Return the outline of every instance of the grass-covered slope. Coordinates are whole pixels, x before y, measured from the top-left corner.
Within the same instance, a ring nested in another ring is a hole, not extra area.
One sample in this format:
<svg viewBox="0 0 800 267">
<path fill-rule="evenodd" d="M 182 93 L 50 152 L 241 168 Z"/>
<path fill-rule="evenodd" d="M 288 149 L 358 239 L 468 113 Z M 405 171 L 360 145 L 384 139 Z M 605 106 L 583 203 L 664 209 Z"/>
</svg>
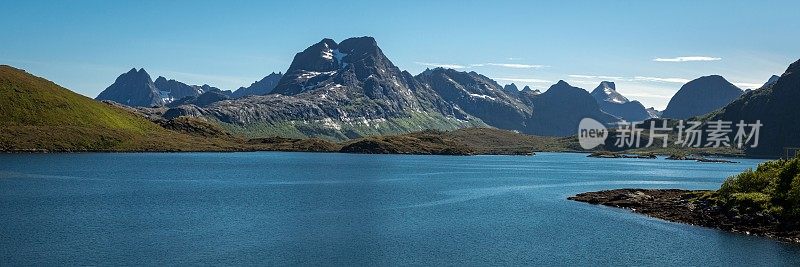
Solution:
<svg viewBox="0 0 800 267">
<path fill-rule="evenodd" d="M 19 151 L 36 150 L 59 151 L 164 151 L 199 150 L 228 150 L 233 146 L 225 140 L 214 138 L 199 138 L 167 130 L 160 126 L 128 111 L 99 102 L 73 92 L 45 79 L 30 74 L 22 70 L 5 65 L 0 65 L 0 151 Z"/>
</svg>

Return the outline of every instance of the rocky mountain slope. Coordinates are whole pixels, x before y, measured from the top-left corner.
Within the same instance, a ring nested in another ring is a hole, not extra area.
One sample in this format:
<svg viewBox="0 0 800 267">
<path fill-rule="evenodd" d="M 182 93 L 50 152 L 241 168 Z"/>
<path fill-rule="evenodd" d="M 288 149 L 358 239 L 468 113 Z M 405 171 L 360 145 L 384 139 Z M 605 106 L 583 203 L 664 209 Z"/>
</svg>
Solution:
<svg viewBox="0 0 800 267">
<path fill-rule="evenodd" d="M 607 113 L 627 121 L 643 121 L 652 117 L 641 103 L 637 101 L 631 101 L 616 91 L 615 83 L 606 81 L 602 81 L 591 93 L 591 94 L 597 102 L 600 107 L 600 109 Z"/>
<path fill-rule="evenodd" d="M 205 108 L 189 105 L 180 106 L 164 113 L 169 118 L 186 115 L 204 117 L 217 121 L 232 131 L 255 137 L 274 135 L 293 137 L 321 136 L 341 140 L 370 135 L 411 132 L 426 129 L 452 129 L 485 124 L 446 102 L 432 89 L 416 80 L 410 73 L 399 70 L 383 53 L 371 37 L 349 38 L 339 44 L 327 38 L 297 54 L 288 70 L 281 78 L 275 89 L 267 95 L 217 102 Z"/>
<path fill-rule="evenodd" d="M 775 84 L 780 78 L 780 76 L 774 75 L 772 75 L 765 84 L 761 87 L 759 88 L 766 88 L 771 86 Z"/>
<path fill-rule="evenodd" d="M 662 114 L 662 118 L 683 119 L 687 119 L 696 116 L 703 115 L 723 107 L 742 95 L 743 91 L 719 75 L 712 75 L 698 78 L 689 82 L 681 87 L 679 91 L 672 97 L 667 107 Z"/>
<path fill-rule="evenodd" d="M 784 147 L 800 147 L 800 117 L 798 113 L 800 109 L 800 59 L 790 65 L 782 76 L 770 86 L 756 90 L 750 91 L 726 106 L 712 116 L 711 120 L 722 120 L 736 122 L 743 120 L 747 123 L 753 123 L 759 119 L 763 125 L 760 131 L 759 145 L 755 148 L 749 148 L 745 151 L 751 155 L 764 155 L 779 156 L 784 154 Z"/>
<path fill-rule="evenodd" d="M 228 100 L 200 105 L 189 102 L 166 111 L 163 115 L 168 119 L 184 116 L 202 117 L 218 122 L 231 131 L 253 137 L 276 135 L 291 137 L 323 137 L 340 140 L 372 135 L 404 133 L 428 129 L 446 130 L 471 126 L 487 125 L 536 135 L 573 135 L 582 117 L 592 117 L 606 123 L 616 121 L 615 117 L 602 112 L 590 94 L 583 89 L 572 87 L 563 82 L 543 93 L 526 88 L 520 91 L 515 85 L 504 87 L 487 77 L 474 72 L 462 72 L 444 68 L 429 69 L 416 76 L 401 70 L 389 60 L 372 37 L 349 38 L 339 43 L 327 38 L 296 54 L 289 68 L 267 95 Z"/>
</svg>

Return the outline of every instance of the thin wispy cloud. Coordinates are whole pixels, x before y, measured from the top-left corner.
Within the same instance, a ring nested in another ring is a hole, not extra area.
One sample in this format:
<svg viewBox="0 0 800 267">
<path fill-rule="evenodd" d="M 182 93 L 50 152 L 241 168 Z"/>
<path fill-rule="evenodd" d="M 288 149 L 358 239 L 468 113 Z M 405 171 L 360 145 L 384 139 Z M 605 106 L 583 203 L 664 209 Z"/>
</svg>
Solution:
<svg viewBox="0 0 800 267">
<path fill-rule="evenodd" d="M 536 69 L 548 67 L 548 66 L 536 64 L 530 64 L 508 63 L 477 63 L 465 65 L 460 64 L 446 63 L 441 63 L 419 62 L 415 62 L 416 64 L 421 65 L 432 67 L 438 67 L 455 69 L 472 68 L 489 66 L 498 67 L 520 69 Z"/>
<path fill-rule="evenodd" d="M 466 66 L 457 64 L 436 63 L 419 62 L 415 62 L 416 64 L 433 67 L 449 68 L 454 69 L 459 69 L 466 68 Z"/>
<path fill-rule="evenodd" d="M 504 81 L 516 82 L 527 83 L 554 83 L 551 81 L 546 80 L 531 78 L 515 78 L 501 77 L 499 78 L 495 78 L 495 80 Z"/>
<path fill-rule="evenodd" d="M 573 74 L 568 76 L 572 78 L 598 80 L 628 81 L 629 82 L 647 82 L 670 83 L 686 83 L 690 81 L 689 79 L 668 77 L 649 77 L 645 76 L 625 77 L 618 76 L 596 75 L 587 75 Z"/>
<path fill-rule="evenodd" d="M 622 77 L 616 76 L 612 76 L 592 75 L 578 75 L 572 74 L 574 75 L 567 75 L 570 77 L 575 78 L 590 79 L 594 79 L 613 80 L 621 80 L 625 79 Z"/>
<path fill-rule="evenodd" d="M 684 57 L 662 58 L 657 58 L 653 59 L 653 61 L 660 62 L 685 62 L 706 61 L 718 61 L 722 59 L 722 58 L 717 57 L 703 56 L 682 56 Z"/>
<path fill-rule="evenodd" d="M 637 76 L 633 78 L 633 81 L 655 82 L 674 83 L 686 83 L 690 81 L 689 79 L 677 78 L 672 78 L 652 77 L 641 76 Z"/>
<path fill-rule="evenodd" d="M 597 81 L 579 80 L 572 80 L 568 82 L 571 84 L 577 84 L 589 86 L 595 86 L 599 83 Z"/>
<path fill-rule="evenodd" d="M 759 88 L 764 85 L 763 84 L 755 83 L 740 83 L 734 82 L 733 84 L 740 88 L 750 89 L 754 89 Z"/>
<path fill-rule="evenodd" d="M 164 70 L 155 70 L 150 74 L 156 76 L 164 76 L 169 79 L 174 79 L 191 84 L 195 84 L 199 85 L 204 84 L 209 84 L 213 86 L 218 86 L 224 88 L 237 88 L 240 86 L 246 86 L 251 83 L 254 79 L 245 77 L 235 76 L 215 75 L 192 73 Z"/>
<path fill-rule="evenodd" d="M 486 65 L 493 66 L 509 68 L 526 69 L 535 68 L 537 68 L 535 69 L 547 67 L 543 65 L 519 64 L 513 63 L 486 63 Z"/>
<path fill-rule="evenodd" d="M 652 98 L 656 98 L 669 99 L 672 97 L 671 96 L 655 94 L 641 93 L 627 93 L 626 91 L 625 96 L 632 97 L 637 97 Z"/>
</svg>

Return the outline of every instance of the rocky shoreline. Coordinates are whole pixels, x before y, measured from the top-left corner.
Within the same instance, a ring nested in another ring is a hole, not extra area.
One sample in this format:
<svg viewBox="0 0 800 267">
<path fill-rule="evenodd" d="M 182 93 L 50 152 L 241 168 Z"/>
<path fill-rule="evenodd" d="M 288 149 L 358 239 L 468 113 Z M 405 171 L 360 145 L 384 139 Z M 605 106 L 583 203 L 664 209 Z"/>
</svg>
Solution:
<svg viewBox="0 0 800 267">
<path fill-rule="evenodd" d="M 718 229 L 729 232 L 765 237 L 791 243 L 800 244 L 800 231 L 793 229 L 784 229 L 777 218 L 769 215 L 760 213 L 752 214 L 731 214 L 716 206 L 713 201 L 704 197 L 712 191 L 698 190 L 664 189 L 617 189 L 611 190 L 582 193 L 567 199 L 592 204 L 628 209 L 634 212 L 665 220 Z"/>
</svg>

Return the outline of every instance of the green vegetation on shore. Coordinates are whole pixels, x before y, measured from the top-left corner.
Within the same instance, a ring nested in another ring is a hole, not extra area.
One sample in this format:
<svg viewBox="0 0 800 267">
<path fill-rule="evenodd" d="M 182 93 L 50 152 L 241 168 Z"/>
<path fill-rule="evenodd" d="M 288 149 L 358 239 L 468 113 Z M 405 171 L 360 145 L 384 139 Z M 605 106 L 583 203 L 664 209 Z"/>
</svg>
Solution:
<svg viewBox="0 0 800 267">
<path fill-rule="evenodd" d="M 629 188 L 580 193 L 567 199 L 583 202 L 630 209 L 635 212 L 662 219 L 718 229 L 736 233 L 768 237 L 789 242 L 800 243 L 800 157 L 796 158 L 768 161 L 761 164 L 754 170 L 751 169 L 730 177 L 716 191 L 671 189 L 633 189 Z"/>
<path fill-rule="evenodd" d="M 800 157 L 796 158 L 768 161 L 761 164 L 754 170 L 749 169 L 726 180 L 717 192 L 717 196 L 722 206 L 729 210 L 738 211 L 745 213 L 764 213 L 782 218 L 782 222 L 796 225 L 800 214 Z"/>
</svg>

